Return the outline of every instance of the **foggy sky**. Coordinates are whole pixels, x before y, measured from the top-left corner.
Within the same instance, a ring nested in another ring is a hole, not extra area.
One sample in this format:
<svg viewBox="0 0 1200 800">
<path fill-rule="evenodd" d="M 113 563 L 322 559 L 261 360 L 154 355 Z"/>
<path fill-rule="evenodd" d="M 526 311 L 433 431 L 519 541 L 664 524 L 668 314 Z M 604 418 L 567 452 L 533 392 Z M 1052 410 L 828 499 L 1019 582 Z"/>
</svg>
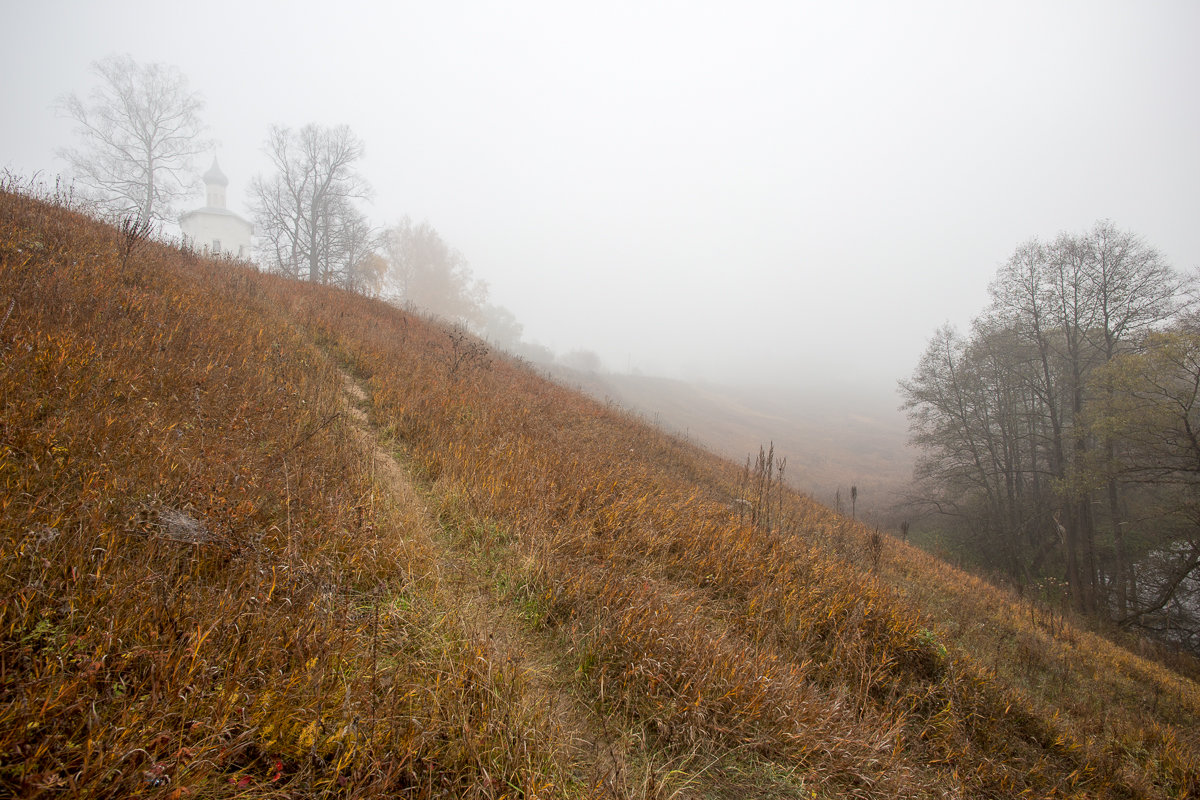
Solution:
<svg viewBox="0 0 1200 800">
<path fill-rule="evenodd" d="M 5 46 L 0 49 L 0 168 L 53 175 L 65 168 L 53 151 L 73 143 L 71 123 L 51 109 L 56 97 L 93 86 L 89 63 L 115 51 L 179 66 L 203 97 L 234 210 L 245 213 L 249 178 L 267 168 L 261 148 L 269 125 L 349 124 L 367 145 L 361 170 L 375 188 L 368 216 L 380 226 L 407 214 L 430 222 L 525 326 L 526 337 L 561 351 L 592 348 L 611 369 L 752 383 L 856 384 L 885 394 L 911 372 L 933 331 L 946 320 L 962 325 L 982 310 L 994 270 L 1027 238 L 1082 231 L 1103 217 L 1142 235 L 1181 270 L 1200 268 L 1200 2 L 695 3 L 223 2 L 193 3 L 0 0 Z"/>
</svg>

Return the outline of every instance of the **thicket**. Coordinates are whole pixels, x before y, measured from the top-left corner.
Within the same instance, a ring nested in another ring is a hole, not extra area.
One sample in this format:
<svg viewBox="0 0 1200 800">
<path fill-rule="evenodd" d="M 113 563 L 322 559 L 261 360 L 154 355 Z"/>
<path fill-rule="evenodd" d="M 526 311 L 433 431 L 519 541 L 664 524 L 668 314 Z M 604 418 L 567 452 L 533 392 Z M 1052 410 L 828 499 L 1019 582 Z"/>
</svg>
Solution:
<svg viewBox="0 0 1200 800">
<path fill-rule="evenodd" d="M 1028 242 L 1001 268 L 991 289 L 992 304 L 965 336 L 947 327 L 935 336 L 911 379 L 903 383 L 916 443 L 922 450 L 915 503 L 935 512 L 935 522 L 976 562 L 1004 574 L 1012 581 L 1083 612 L 1155 632 L 1194 649 L 1200 648 L 1200 482 L 1196 388 L 1200 373 L 1200 326 L 1187 308 L 1184 282 L 1143 240 L 1104 221 L 1082 235 L 1063 234 L 1050 243 Z"/>
</svg>

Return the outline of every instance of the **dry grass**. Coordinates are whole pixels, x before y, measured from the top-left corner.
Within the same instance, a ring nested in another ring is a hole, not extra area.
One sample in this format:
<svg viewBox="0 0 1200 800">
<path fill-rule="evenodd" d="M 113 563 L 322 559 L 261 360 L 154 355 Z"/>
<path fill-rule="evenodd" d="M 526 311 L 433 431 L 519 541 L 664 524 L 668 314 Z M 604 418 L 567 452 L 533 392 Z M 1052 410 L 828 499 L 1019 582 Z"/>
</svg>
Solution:
<svg viewBox="0 0 1200 800">
<path fill-rule="evenodd" d="M 769 524 L 752 524 L 742 509 L 760 502 L 737 467 L 550 382 L 438 325 L 376 302 L 149 245 L 123 260 L 119 235 L 69 210 L 0 193 L 0 303 L 13 309 L 0 331 L 0 464 L 4 601 L 0 672 L 0 788 L 21 796 L 447 796 L 1186 797 L 1198 794 L 1200 696 L 1194 683 L 1000 592 L 777 486 Z M 389 491 L 365 430 L 394 452 L 423 494 Z M 366 389 L 370 423 L 354 422 L 341 395 L 343 367 Z M 503 637 L 480 636 L 480 616 L 491 608 Z M 460 591 L 493 583 L 469 614 Z"/>
<path fill-rule="evenodd" d="M 431 576 L 431 543 L 403 535 L 404 510 L 377 501 L 368 460 L 348 432 L 335 367 L 300 327 L 278 312 L 277 296 L 292 287 L 233 264 L 201 260 L 149 243 L 125 266 L 115 231 L 69 211 L 6 193 L 0 195 L 0 297 L 13 309 L 0 333 L 0 502 L 3 612 L 0 616 L 0 792 L 24 796 L 282 796 L 333 793 L 345 796 L 536 795 L 557 780 L 555 737 L 543 713 L 524 697 L 523 678 L 465 634 Z"/>
</svg>

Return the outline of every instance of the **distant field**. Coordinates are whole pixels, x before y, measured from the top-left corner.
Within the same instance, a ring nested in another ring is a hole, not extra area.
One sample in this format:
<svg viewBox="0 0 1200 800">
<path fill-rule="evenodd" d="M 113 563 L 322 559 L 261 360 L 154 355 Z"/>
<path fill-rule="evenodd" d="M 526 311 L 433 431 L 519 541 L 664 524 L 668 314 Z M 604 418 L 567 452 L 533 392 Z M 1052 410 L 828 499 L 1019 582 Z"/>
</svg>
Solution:
<svg viewBox="0 0 1200 800">
<path fill-rule="evenodd" d="M 609 398 L 645 416 L 650 421 L 737 461 L 756 455 L 760 446 L 774 442 L 778 455 L 787 458 L 787 479 L 792 485 L 831 505 L 840 488 L 848 508 L 848 489 L 856 484 L 860 492 L 860 508 L 865 514 L 883 513 L 911 478 L 913 455 L 907 446 L 907 424 L 890 391 L 879 396 L 846 391 L 842 396 L 831 396 L 819 387 L 805 390 L 793 387 L 753 388 L 688 382 L 654 377 L 613 374 L 584 374 L 562 370 L 562 379 L 601 399 Z"/>
</svg>

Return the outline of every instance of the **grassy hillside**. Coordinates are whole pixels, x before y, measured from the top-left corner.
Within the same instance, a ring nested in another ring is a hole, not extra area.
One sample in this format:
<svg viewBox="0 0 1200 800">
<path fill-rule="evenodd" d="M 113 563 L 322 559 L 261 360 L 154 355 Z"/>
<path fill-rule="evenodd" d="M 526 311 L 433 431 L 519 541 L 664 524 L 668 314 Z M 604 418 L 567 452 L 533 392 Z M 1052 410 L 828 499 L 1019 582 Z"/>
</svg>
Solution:
<svg viewBox="0 0 1200 800">
<path fill-rule="evenodd" d="M 1195 683 L 779 487 L 767 468 L 754 475 L 485 350 L 473 339 L 383 304 L 135 240 L 61 207 L 4 191 L 0 208 L 0 795 L 111 797 L 1189 797 L 1200 793 L 1200 691 Z"/>
<path fill-rule="evenodd" d="M 895 400 L 855 394 L 849 389 L 830 394 L 819 387 L 762 388 L 695 383 L 642 375 L 586 374 L 559 369 L 562 381 L 600 399 L 610 399 L 642 414 L 658 426 L 678 433 L 712 451 L 740 462 L 769 440 L 775 443 L 777 453 L 787 458 L 786 482 L 833 506 L 838 490 L 848 508 L 850 486 L 859 487 L 859 513 L 874 517 L 889 511 L 912 478 L 913 457 L 907 446 L 907 426 Z"/>
</svg>

